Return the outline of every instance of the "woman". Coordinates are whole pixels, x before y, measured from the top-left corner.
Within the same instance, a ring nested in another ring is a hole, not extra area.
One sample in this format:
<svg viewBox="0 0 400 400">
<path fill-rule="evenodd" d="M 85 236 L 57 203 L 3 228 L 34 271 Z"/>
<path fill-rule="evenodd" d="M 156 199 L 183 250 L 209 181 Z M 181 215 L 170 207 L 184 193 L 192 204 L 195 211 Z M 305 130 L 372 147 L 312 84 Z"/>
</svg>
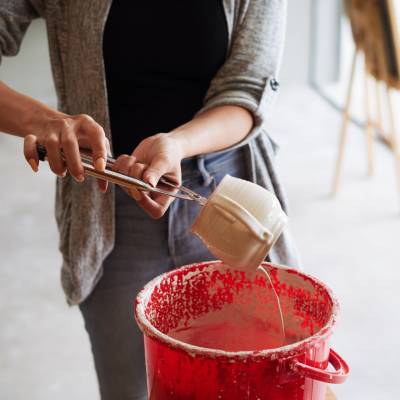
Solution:
<svg viewBox="0 0 400 400">
<path fill-rule="evenodd" d="M 79 304 L 91 342 L 102 399 L 146 399 L 142 338 L 132 317 L 132 303 L 139 289 L 151 278 L 176 266 L 213 258 L 203 245 L 188 233 L 191 222 L 199 210 L 198 205 L 162 196 L 154 197 L 134 191 L 128 193 L 84 176 L 78 152 L 79 147 L 91 148 L 97 170 L 103 170 L 110 149 L 118 159 L 114 170 L 143 179 L 154 186 L 165 173 L 207 197 L 225 173 L 253 181 L 275 192 L 285 207 L 283 196 L 272 163 L 274 148 L 263 127 L 278 85 L 275 79 L 279 62 L 284 32 L 285 4 L 284 0 L 223 0 L 161 1 L 101 0 L 88 2 L 77 0 L 16 0 L 2 2 L 0 9 L 0 55 L 14 55 L 31 20 L 40 16 L 46 19 L 53 72 L 59 103 L 58 111 L 0 84 L 0 130 L 24 137 L 24 155 L 34 171 L 38 170 L 37 143 L 46 146 L 50 167 L 57 175 L 56 215 L 60 233 L 60 249 L 63 255 L 62 282 L 69 304 Z M 294 265 L 297 261 L 286 231 L 270 254 L 272 261 Z M 61 147 L 65 154 L 65 162 L 60 156 Z"/>
</svg>

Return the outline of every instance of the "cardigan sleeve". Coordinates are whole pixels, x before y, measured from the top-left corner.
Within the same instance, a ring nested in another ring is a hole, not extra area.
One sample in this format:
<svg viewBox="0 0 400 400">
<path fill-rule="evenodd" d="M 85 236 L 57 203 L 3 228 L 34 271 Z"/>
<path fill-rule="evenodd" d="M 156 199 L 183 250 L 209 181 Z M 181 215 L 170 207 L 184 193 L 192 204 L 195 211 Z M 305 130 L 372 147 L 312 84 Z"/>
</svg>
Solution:
<svg viewBox="0 0 400 400">
<path fill-rule="evenodd" d="M 245 108 L 251 112 L 253 116 L 254 124 L 251 136 L 263 125 L 273 99 L 279 87 L 276 77 L 280 62 L 284 39 L 286 10 L 286 0 L 249 0 L 246 10 L 239 10 L 239 16 L 237 24 L 233 29 L 232 40 L 228 57 L 210 84 L 201 113 L 215 106 L 228 105 L 237 105 Z"/>
<path fill-rule="evenodd" d="M 43 15 L 43 10 L 44 6 L 42 0 L 1 0 L 0 5 L 0 63 L 1 65 L 2 56 L 14 56 L 19 52 L 20 45 L 28 27 L 33 19 L 38 18 Z"/>
</svg>

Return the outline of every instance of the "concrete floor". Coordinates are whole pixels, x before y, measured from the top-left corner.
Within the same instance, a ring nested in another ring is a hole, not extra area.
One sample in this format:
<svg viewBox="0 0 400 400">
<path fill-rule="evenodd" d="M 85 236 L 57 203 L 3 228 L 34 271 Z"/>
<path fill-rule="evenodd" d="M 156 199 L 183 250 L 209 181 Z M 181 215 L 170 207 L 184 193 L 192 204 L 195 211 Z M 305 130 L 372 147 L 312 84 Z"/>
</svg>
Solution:
<svg viewBox="0 0 400 400">
<path fill-rule="evenodd" d="M 326 282 L 334 290 L 342 305 L 341 320 L 331 344 L 350 364 L 352 371 L 348 383 L 334 388 L 340 400 L 367 399 L 400 399 L 400 387 L 397 383 L 398 333 L 400 322 L 398 285 L 400 273 L 400 252 L 394 244 L 400 230 L 400 201 L 396 192 L 393 159 L 384 147 L 376 145 L 376 172 L 374 178 L 366 179 L 365 139 L 358 129 L 351 127 L 341 193 L 334 201 L 329 196 L 330 186 L 341 118 L 312 92 L 305 87 L 291 87 L 283 90 L 271 117 L 270 130 L 281 145 L 278 161 L 291 203 L 291 225 L 303 257 L 305 270 Z M 23 162 L 20 139 L 0 135 L 0 166 L 2 185 L 0 193 L 0 309 L 0 400 L 98 399 L 98 395 L 89 345 L 78 310 L 66 306 L 59 282 L 60 258 L 57 251 L 57 234 L 53 216 L 54 180 L 46 166 L 35 176 Z M 29 85 L 18 79 L 14 61 L 6 61 L 2 67 L 3 78 L 21 90 L 25 88 L 51 104 L 54 100 L 48 87 Z M 33 53 L 40 58 L 43 45 Z M 20 64 L 27 57 L 26 52 L 19 59 Z"/>
<path fill-rule="evenodd" d="M 0 312 L 1 318 L 0 341 L 0 400 L 18 400 L 27 399 L 44 400 L 69 398 L 74 399 L 98 399 L 89 345 L 78 309 L 67 307 L 61 290 L 59 277 L 60 257 L 57 250 L 57 232 L 53 218 L 54 180 L 46 166 L 35 176 L 24 164 L 21 154 L 21 140 L 0 135 L 0 163 L 2 183 L 0 217 L 0 252 L 2 261 L 0 263 Z"/>
<path fill-rule="evenodd" d="M 271 130 L 281 143 L 279 162 L 291 204 L 291 224 L 302 255 L 305 270 L 325 282 L 333 289 L 341 303 L 341 319 L 333 339 L 333 346 L 348 362 L 352 368 L 351 376 L 346 384 L 334 388 L 340 399 L 400 399 L 400 388 L 397 382 L 398 332 L 400 325 L 400 296 L 398 291 L 400 256 L 396 243 L 400 230 L 400 199 L 397 192 L 393 156 L 380 144 L 375 145 L 376 169 L 374 177 L 367 179 L 366 148 L 365 137 L 359 129 L 352 127 L 349 133 L 341 190 L 335 200 L 329 196 L 337 147 L 340 116 L 314 94 L 303 89 L 292 88 L 282 93 L 271 121 Z"/>
</svg>

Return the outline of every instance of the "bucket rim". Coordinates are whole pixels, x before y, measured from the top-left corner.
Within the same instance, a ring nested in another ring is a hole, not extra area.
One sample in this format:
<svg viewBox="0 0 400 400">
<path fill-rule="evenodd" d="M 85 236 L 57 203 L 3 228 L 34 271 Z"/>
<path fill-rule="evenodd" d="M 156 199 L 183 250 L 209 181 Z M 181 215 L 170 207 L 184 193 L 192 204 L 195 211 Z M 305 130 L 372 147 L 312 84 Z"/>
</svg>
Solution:
<svg viewBox="0 0 400 400">
<path fill-rule="evenodd" d="M 333 328 L 337 321 L 340 308 L 339 303 L 332 290 L 324 283 L 318 279 L 297 269 L 282 265 L 269 262 L 262 262 L 262 266 L 269 266 L 277 269 L 290 271 L 308 279 L 321 286 L 327 293 L 332 303 L 332 309 L 331 314 L 326 324 L 318 331 L 312 335 L 302 340 L 281 347 L 255 351 L 238 351 L 234 352 L 196 346 L 173 338 L 155 328 L 145 316 L 144 311 L 147 299 L 149 299 L 153 289 L 164 279 L 172 275 L 178 271 L 182 271 L 216 265 L 220 264 L 225 265 L 223 261 L 215 260 L 189 264 L 174 269 L 158 276 L 149 281 L 137 295 L 134 306 L 135 319 L 140 329 L 144 335 L 166 345 L 171 348 L 178 349 L 193 356 L 198 356 L 222 359 L 226 359 L 232 362 L 236 359 L 245 359 L 249 358 L 264 359 L 282 359 L 292 357 L 305 351 L 315 346 L 318 342 L 324 342 L 332 334 Z"/>
</svg>

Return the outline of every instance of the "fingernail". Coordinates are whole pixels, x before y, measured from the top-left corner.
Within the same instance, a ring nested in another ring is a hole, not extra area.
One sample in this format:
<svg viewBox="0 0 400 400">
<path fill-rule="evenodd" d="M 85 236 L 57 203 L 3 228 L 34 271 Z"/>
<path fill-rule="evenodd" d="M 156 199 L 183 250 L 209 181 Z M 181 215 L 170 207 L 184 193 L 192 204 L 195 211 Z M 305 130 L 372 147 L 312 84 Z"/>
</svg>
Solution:
<svg viewBox="0 0 400 400">
<path fill-rule="evenodd" d="M 108 188 L 108 184 L 106 183 L 104 187 L 100 186 L 100 190 L 102 194 L 105 194 L 106 193 Z"/>
<path fill-rule="evenodd" d="M 156 187 L 157 181 L 156 183 L 156 179 L 152 176 L 151 175 L 148 179 L 149 184 L 153 187 Z"/>
<path fill-rule="evenodd" d="M 106 166 L 106 162 L 105 162 L 104 158 L 101 157 L 97 159 L 94 164 L 95 168 L 96 169 L 100 171 L 104 171 Z"/>
<path fill-rule="evenodd" d="M 77 175 L 79 176 L 75 177 L 75 180 L 80 183 L 84 181 L 84 175 Z"/>
<path fill-rule="evenodd" d="M 65 178 L 65 177 L 67 173 L 65 170 L 63 173 L 58 175 L 60 178 Z"/>
<path fill-rule="evenodd" d="M 34 172 L 38 172 L 38 166 L 35 160 L 33 159 L 29 159 L 28 162 L 30 166 Z"/>
</svg>

